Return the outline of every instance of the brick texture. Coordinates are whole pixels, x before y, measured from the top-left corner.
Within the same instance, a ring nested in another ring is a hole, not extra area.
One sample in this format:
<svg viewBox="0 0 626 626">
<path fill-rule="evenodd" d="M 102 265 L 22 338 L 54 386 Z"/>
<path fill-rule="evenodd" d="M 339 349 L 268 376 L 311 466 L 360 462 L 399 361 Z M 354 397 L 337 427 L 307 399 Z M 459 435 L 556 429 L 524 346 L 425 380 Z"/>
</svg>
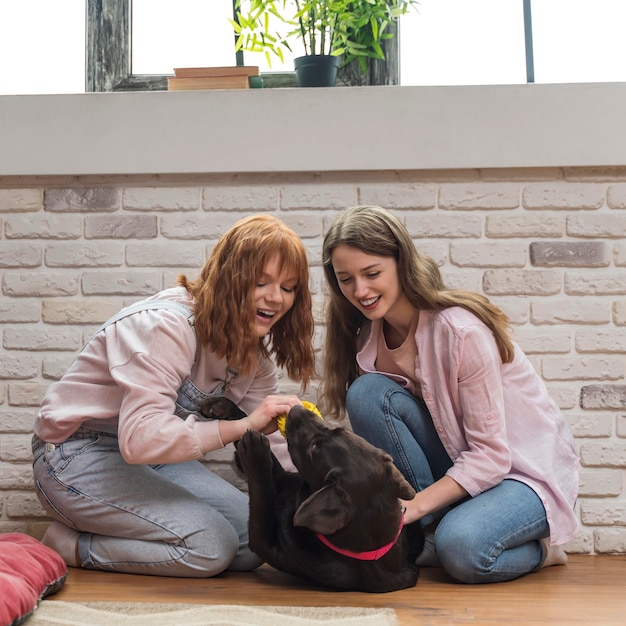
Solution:
<svg viewBox="0 0 626 626">
<path fill-rule="evenodd" d="M 347 206 L 358 203 L 378 204 L 392 209 L 406 225 L 419 249 L 436 260 L 449 286 L 481 291 L 509 315 L 514 333 L 569 422 L 580 450 L 581 484 L 576 508 L 582 531 L 567 547 L 570 552 L 626 554 L 626 243 L 626 168 L 530 168 L 499 170 L 313 173 L 236 175 L 113 176 L 66 179 L 19 179 L 0 191 L 0 531 L 16 530 L 41 536 L 48 522 L 32 486 L 29 441 L 38 406 L 49 384 L 61 376 L 93 329 L 122 307 L 173 284 L 180 271 L 193 278 L 219 237 L 240 218 L 255 213 L 275 214 L 300 234 L 309 252 L 318 355 L 321 360 L 325 284 L 321 264 L 321 241 L 332 219 Z M 206 456 L 205 464 L 243 489 L 245 486 L 232 467 L 232 446 Z M 298 385 L 283 375 L 280 383 L 284 392 L 299 393 Z M 315 384 L 305 397 L 315 401 Z"/>
</svg>

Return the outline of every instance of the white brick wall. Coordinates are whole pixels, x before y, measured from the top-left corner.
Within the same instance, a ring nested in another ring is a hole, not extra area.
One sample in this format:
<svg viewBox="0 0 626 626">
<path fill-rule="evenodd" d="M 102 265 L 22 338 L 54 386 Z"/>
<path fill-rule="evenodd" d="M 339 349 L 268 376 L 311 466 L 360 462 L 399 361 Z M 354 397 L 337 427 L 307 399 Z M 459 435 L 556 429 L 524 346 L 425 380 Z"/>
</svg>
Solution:
<svg viewBox="0 0 626 626">
<path fill-rule="evenodd" d="M 328 224 L 343 207 L 358 203 L 378 203 L 395 211 L 406 224 L 418 245 L 437 260 L 449 285 L 482 290 L 510 315 L 518 341 L 529 355 L 571 425 L 579 447 L 582 466 L 580 496 L 576 509 L 581 520 L 581 533 L 567 548 L 578 553 L 626 553 L 626 268 L 626 168 L 530 169 L 406 171 L 291 174 L 83 177 L 44 178 L 0 177 L 0 532 L 18 530 L 40 536 L 48 521 L 34 493 L 30 469 L 30 435 L 37 406 L 49 383 L 61 375 L 92 330 L 122 306 L 173 284 L 179 271 L 194 277 L 218 237 L 242 216 L 260 212 L 276 214 L 299 233 L 307 245 L 312 271 L 317 348 L 321 348 L 324 329 L 321 316 L 324 288 L 320 259 L 322 237 Z M 230 467 L 230 449 L 212 455 L 207 461 L 219 472 L 235 480 Z M 298 392 L 297 386 L 283 378 L 284 390 Z"/>
</svg>

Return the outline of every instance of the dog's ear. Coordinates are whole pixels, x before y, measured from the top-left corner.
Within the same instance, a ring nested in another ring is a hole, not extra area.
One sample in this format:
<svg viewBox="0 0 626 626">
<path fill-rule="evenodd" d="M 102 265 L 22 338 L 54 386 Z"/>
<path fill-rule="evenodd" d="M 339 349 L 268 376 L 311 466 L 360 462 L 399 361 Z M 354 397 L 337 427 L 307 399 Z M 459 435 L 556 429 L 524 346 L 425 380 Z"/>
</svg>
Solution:
<svg viewBox="0 0 626 626">
<path fill-rule="evenodd" d="M 404 500 L 410 500 L 415 496 L 416 492 L 415 490 L 396 467 L 390 455 L 385 461 L 385 465 L 388 483 L 394 496 Z"/>
<path fill-rule="evenodd" d="M 331 469 L 325 478 L 323 487 L 307 498 L 296 511 L 293 520 L 294 526 L 304 526 L 315 532 L 325 535 L 329 535 L 346 526 L 351 518 L 350 495 L 338 485 L 338 479 L 341 472 L 337 469 Z"/>
<path fill-rule="evenodd" d="M 215 397 L 209 397 L 200 404 L 198 412 L 204 419 L 236 420 L 247 416 L 234 402 L 223 396 L 217 396 Z"/>
</svg>

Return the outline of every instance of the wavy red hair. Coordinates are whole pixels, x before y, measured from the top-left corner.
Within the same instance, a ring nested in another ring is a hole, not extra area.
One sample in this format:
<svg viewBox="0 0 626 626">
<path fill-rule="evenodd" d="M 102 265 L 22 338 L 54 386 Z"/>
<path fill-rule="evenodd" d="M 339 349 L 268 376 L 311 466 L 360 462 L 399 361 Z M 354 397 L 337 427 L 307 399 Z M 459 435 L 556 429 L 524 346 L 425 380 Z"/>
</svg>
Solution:
<svg viewBox="0 0 626 626">
<path fill-rule="evenodd" d="M 289 377 L 302 383 L 304 388 L 315 374 L 315 359 L 312 341 L 314 327 L 306 250 L 300 238 L 279 219 L 268 215 L 257 215 L 241 219 L 220 238 L 196 280 L 189 280 L 183 275 L 179 276 L 178 283 L 187 289 L 195 300 L 195 325 L 198 339 L 209 347 L 220 358 L 226 358 L 230 366 L 244 374 L 257 367 L 259 352 L 266 357 L 273 356 L 277 365 L 286 370 Z M 271 329 L 267 337 L 259 339 L 254 330 L 254 290 L 267 263 L 276 255 L 280 258 L 280 269 L 293 273 L 297 281 L 294 305 Z"/>
</svg>

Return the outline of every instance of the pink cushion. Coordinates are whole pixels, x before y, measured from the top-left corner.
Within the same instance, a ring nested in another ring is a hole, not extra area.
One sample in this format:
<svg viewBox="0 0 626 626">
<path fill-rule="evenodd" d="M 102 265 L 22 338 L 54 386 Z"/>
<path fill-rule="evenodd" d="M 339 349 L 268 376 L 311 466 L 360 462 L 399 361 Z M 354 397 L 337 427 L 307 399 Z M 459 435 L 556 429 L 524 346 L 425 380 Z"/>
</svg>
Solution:
<svg viewBox="0 0 626 626">
<path fill-rule="evenodd" d="M 21 533 L 0 534 L 0 626 L 16 626 L 22 623 L 37 606 L 40 599 L 61 589 L 67 576 L 67 567 L 64 561 L 55 551 L 29 536 Z"/>
</svg>

